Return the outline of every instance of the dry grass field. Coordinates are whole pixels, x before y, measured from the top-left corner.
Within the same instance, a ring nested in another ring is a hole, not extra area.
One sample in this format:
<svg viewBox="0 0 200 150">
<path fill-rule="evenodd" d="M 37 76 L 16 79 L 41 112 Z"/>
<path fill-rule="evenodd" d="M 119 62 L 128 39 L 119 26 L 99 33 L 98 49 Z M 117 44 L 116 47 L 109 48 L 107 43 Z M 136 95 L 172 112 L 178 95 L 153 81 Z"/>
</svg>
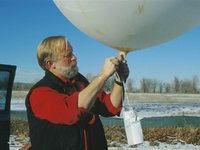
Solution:
<svg viewBox="0 0 200 150">
<path fill-rule="evenodd" d="M 200 94 L 169 94 L 149 93 L 129 93 L 125 95 L 125 99 L 127 98 L 132 102 L 149 103 L 180 103 L 200 103 Z"/>
<path fill-rule="evenodd" d="M 131 102 L 148 103 L 182 103 L 200 103 L 200 94 L 170 94 L 148 93 L 126 93 L 125 95 L 125 99 L 129 99 Z M 25 99 L 26 95 L 29 92 L 27 91 L 13 91 L 12 94 L 12 99 L 14 100 L 21 99 Z"/>
</svg>

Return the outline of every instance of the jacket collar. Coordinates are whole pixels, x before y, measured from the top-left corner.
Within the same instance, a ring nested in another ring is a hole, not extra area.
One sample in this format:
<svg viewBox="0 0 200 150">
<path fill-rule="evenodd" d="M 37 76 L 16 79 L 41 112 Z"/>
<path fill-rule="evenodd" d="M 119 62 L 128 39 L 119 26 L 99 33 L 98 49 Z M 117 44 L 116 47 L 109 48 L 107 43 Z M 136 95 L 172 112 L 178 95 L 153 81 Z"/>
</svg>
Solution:
<svg viewBox="0 0 200 150">
<path fill-rule="evenodd" d="M 70 83 L 72 84 L 76 82 L 77 78 L 76 80 L 77 76 L 75 76 L 75 77 L 71 79 L 67 79 L 63 80 L 54 75 L 53 73 L 48 70 L 45 70 L 45 76 L 51 80 L 56 82 L 59 83 L 65 84 Z"/>
</svg>

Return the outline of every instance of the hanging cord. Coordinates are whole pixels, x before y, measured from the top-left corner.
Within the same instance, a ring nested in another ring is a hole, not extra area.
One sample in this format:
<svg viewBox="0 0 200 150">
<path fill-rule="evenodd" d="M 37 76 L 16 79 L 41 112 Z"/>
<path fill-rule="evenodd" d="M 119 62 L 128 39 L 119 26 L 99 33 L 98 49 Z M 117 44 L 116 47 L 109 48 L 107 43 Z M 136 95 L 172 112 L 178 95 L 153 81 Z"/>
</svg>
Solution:
<svg viewBox="0 0 200 150">
<path fill-rule="evenodd" d="M 124 79 L 122 79 L 124 78 L 120 76 L 118 72 L 116 72 L 115 75 L 116 77 L 121 79 L 123 88 L 123 92 L 122 101 L 123 105 L 122 103 L 123 106 L 122 106 L 124 110 L 124 111 L 128 111 L 132 110 L 136 118 L 135 120 L 137 121 L 137 114 L 135 110 L 131 107 L 131 104 L 128 92 L 128 89 Z M 126 105 L 125 103 L 126 101 Z"/>
<path fill-rule="evenodd" d="M 128 93 L 128 90 L 126 85 L 124 81 L 122 82 L 124 90 L 123 95 L 123 103 L 126 99 L 127 101 L 128 108 L 129 107 L 131 107 L 130 101 Z"/>
<path fill-rule="evenodd" d="M 130 98 L 129 97 L 128 90 L 127 86 L 125 82 L 126 82 L 126 77 L 122 74 L 120 74 L 120 70 L 118 70 L 115 74 L 118 79 L 119 77 L 122 82 L 123 90 L 122 102 L 123 102 L 122 106 L 123 104 L 123 110 L 126 111 L 132 111 L 134 116 L 135 116 L 135 121 L 137 121 L 137 114 L 135 110 L 135 108 L 134 110 L 131 106 Z M 121 62 L 126 61 L 125 58 L 127 54 L 127 51 L 119 51 L 119 59 Z M 125 106 L 125 101 L 127 101 L 127 103 Z"/>
<path fill-rule="evenodd" d="M 128 90 L 126 84 L 125 85 L 126 80 L 124 76 L 122 75 L 120 75 L 119 70 L 116 72 L 115 73 L 116 78 L 120 79 L 122 83 L 123 89 L 123 96 L 122 97 L 123 103 L 124 105 L 124 100 L 128 99 L 127 100 L 127 104 L 129 108 L 131 108 L 130 101 L 128 94 Z M 122 61 L 124 59 L 123 57 Z"/>
<path fill-rule="evenodd" d="M 125 82 L 123 80 L 122 84 L 123 83 L 124 92 L 122 93 L 124 93 L 123 98 L 123 105 L 124 111 L 127 111 L 132 110 L 134 112 L 135 116 L 135 121 L 137 121 L 138 120 L 137 115 L 137 111 L 136 113 L 135 108 L 134 110 L 131 106 L 131 104 L 129 96 L 128 89 Z M 127 101 L 127 106 L 125 105 L 124 104 L 125 101 Z"/>
</svg>

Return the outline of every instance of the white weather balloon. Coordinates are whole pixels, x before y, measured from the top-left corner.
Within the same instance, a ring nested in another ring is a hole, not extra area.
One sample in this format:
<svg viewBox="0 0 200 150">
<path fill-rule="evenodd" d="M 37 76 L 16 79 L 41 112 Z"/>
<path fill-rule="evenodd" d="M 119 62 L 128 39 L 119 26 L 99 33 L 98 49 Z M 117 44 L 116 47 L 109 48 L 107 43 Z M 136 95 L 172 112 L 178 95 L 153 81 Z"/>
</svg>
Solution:
<svg viewBox="0 0 200 150">
<path fill-rule="evenodd" d="M 83 32 L 95 39 L 116 49 L 127 52 L 135 50 L 142 49 L 160 44 L 161 43 L 166 42 L 178 36 L 200 24 L 200 0 L 54 0 L 54 2 L 63 14 L 79 29 Z"/>
</svg>

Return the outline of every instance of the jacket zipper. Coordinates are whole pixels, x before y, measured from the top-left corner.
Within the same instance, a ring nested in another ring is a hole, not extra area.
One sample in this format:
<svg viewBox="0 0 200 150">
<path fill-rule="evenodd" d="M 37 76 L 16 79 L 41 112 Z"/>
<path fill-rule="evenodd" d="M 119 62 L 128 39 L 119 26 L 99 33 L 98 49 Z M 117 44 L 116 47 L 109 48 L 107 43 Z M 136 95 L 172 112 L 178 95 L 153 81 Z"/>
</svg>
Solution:
<svg viewBox="0 0 200 150">
<path fill-rule="evenodd" d="M 84 138 L 85 150 L 88 150 L 87 139 L 87 134 L 85 128 L 84 131 Z"/>
</svg>

